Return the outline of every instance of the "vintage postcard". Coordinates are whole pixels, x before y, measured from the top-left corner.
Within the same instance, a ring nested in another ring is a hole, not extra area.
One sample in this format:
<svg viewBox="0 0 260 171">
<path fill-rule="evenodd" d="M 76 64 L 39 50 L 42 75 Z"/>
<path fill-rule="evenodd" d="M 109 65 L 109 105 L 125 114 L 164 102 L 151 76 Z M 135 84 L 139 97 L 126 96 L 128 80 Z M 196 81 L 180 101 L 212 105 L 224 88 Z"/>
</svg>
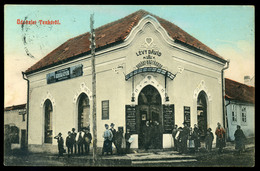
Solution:
<svg viewBox="0 0 260 171">
<path fill-rule="evenodd" d="M 248 5 L 241 6 L 143 5 L 4 5 L 4 98 L 4 166 L 11 166 L 160 166 L 165 167 L 236 166 L 251 167 L 255 166 L 255 20 L 255 7 Z"/>
</svg>

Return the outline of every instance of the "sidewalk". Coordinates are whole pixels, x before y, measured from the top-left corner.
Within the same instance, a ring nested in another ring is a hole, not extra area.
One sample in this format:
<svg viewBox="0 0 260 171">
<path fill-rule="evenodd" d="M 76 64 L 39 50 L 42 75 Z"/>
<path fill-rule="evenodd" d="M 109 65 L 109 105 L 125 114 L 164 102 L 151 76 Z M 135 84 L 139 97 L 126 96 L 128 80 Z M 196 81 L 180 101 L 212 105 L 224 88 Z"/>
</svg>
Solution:
<svg viewBox="0 0 260 171">
<path fill-rule="evenodd" d="M 124 167 L 133 166 L 195 166 L 211 166 L 216 164 L 221 165 L 229 165 L 229 163 L 234 166 L 241 165 L 245 165 L 248 163 L 254 163 L 254 149 L 255 145 L 251 143 L 246 145 L 246 152 L 239 156 L 235 155 L 235 147 L 233 143 L 228 142 L 224 150 L 223 154 L 218 154 L 215 147 L 212 152 L 207 152 L 202 148 L 199 153 L 191 154 L 180 154 L 170 149 L 153 150 L 143 151 L 141 150 L 133 151 L 134 153 L 123 155 L 98 155 L 98 161 L 93 165 L 93 158 L 92 154 L 85 156 L 78 156 L 76 155 L 69 158 L 65 153 L 63 157 L 58 157 L 58 154 L 42 153 L 30 153 L 26 155 L 19 154 L 15 155 L 5 156 L 4 161 L 5 166 L 99 166 L 120 166 Z M 222 163 L 219 163 L 219 160 L 222 160 Z"/>
</svg>

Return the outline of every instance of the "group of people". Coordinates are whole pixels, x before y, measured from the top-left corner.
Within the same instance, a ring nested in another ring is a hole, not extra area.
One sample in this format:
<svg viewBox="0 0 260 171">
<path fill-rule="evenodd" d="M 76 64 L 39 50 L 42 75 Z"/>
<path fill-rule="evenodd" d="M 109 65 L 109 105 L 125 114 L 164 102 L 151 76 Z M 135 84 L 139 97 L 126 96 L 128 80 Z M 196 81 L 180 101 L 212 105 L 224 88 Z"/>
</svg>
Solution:
<svg viewBox="0 0 260 171">
<path fill-rule="evenodd" d="M 199 129 L 196 124 L 194 124 L 194 128 L 190 127 L 188 127 L 187 123 L 183 123 L 184 127 L 179 127 L 178 129 L 178 125 L 175 125 L 173 129 L 172 134 L 174 142 L 174 150 L 179 152 L 180 153 L 194 152 L 198 150 L 201 145 L 200 134 L 201 134 Z M 211 145 L 212 147 L 212 141 L 213 141 L 212 137 L 210 140 L 211 133 L 210 135 L 211 129 L 208 129 L 209 133 L 209 142 L 212 138 Z M 209 143 L 208 148 L 210 149 L 210 143 Z M 212 136 L 214 137 L 213 134 Z"/>
<path fill-rule="evenodd" d="M 117 154 L 120 155 L 124 153 L 123 148 L 122 150 L 122 145 L 124 142 L 125 140 L 125 153 L 129 153 L 130 149 L 130 147 L 132 140 L 130 132 L 130 131 L 128 128 L 124 136 L 123 135 L 123 129 L 119 129 L 117 132 L 115 128 L 114 129 L 115 124 L 113 123 L 110 124 L 110 130 L 108 124 L 105 124 L 105 130 L 103 134 L 104 141 L 102 151 L 102 155 L 106 154 L 104 153 L 109 154 L 110 152 L 111 156 L 113 152 L 112 147 L 112 145 L 113 143 L 116 148 Z"/>
<path fill-rule="evenodd" d="M 140 136 L 143 136 L 143 145 L 146 151 L 147 150 L 150 148 L 157 148 L 159 145 L 159 141 L 160 143 L 159 139 L 158 134 L 160 130 L 159 129 L 159 123 L 156 121 L 147 120 L 145 123 L 144 127 L 142 129 L 142 135 Z"/>
<path fill-rule="evenodd" d="M 201 147 L 201 132 L 199 128 L 198 129 L 197 124 L 194 124 L 194 128 L 190 127 L 187 126 L 187 123 L 183 123 L 184 127 L 179 127 L 178 129 L 178 125 L 175 125 L 172 132 L 172 136 L 174 141 L 174 150 L 180 152 L 178 153 L 196 152 L 198 151 L 199 147 Z M 221 153 L 223 152 L 223 149 L 226 145 L 226 141 L 225 137 L 226 132 L 224 128 L 222 127 L 220 123 L 217 123 L 217 127 L 215 131 L 216 139 L 216 148 L 218 148 L 218 152 Z M 235 149 L 237 149 L 239 153 L 245 149 L 245 144 L 246 138 L 240 126 L 238 125 L 234 135 L 235 137 L 235 145 L 236 143 Z M 208 128 L 204 139 L 205 145 L 205 147 L 208 152 L 212 151 L 212 145 L 214 138 L 214 136 L 211 128 Z"/>
<path fill-rule="evenodd" d="M 83 155 L 83 154 L 88 155 L 90 150 L 90 148 L 89 147 L 92 140 L 92 136 L 90 132 L 89 127 L 84 127 L 77 133 L 75 132 L 75 128 L 72 128 L 72 131 L 68 131 L 68 134 L 66 138 L 65 144 L 67 148 L 67 152 L 68 156 L 69 157 L 74 154 Z M 64 154 L 66 151 L 64 148 L 64 141 L 61 133 L 58 134 L 58 135 L 53 138 L 56 139 L 57 139 L 58 146 L 59 156 L 63 156 L 63 152 Z"/>
<path fill-rule="evenodd" d="M 184 127 L 178 127 L 178 125 L 175 125 L 172 131 L 172 135 L 174 142 L 174 150 L 180 153 L 197 152 L 201 146 L 201 132 L 197 125 L 198 124 L 194 124 L 194 128 L 188 127 L 187 123 L 183 123 Z M 130 153 L 130 146 L 133 140 L 130 133 L 129 128 L 123 136 L 123 129 L 119 129 L 118 131 L 114 128 L 115 124 L 111 122 L 109 130 L 109 124 L 105 124 L 105 130 L 103 134 L 104 142 L 103 141 L 102 155 L 110 153 L 112 156 L 112 143 L 116 148 L 117 154 L 120 155 L 124 153 L 122 147 L 125 142 L 125 153 Z M 72 128 L 72 131 L 68 131 L 68 134 L 66 138 L 65 144 L 67 148 L 67 153 L 69 158 L 72 154 L 84 155 L 82 154 L 88 155 L 90 150 L 90 144 L 92 140 L 92 136 L 90 132 L 89 127 L 83 127 L 79 132 L 75 132 L 75 128 Z M 223 149 L 226 145 L 225 135 L 226 134 L 225 130 L 220 123 L 217 123 L 217 127 L 215 131 L 216 139 L 216 148 L 218 148 L 219 153 L 223 153 Z M 236 144 L 235 148 L 240 153 L 245 150 L 245 144 L 246 138 L 240 126 L 238 125 L 234 135 Z M 214 136 L 211 128 L 208 128 L 204 139 L 206 149 L 208 152 L 212 151 L 212 143 L 214 139 Z M 64 142 L 61 132 L 53 138 L 57 140 L 58 146 L 59 156 L 63 156 L 66 151 L 64 148 Z M 145 146 L 148 148 L 151 141 L 145 143 Z M 150 122 L 147 122 L 147 127 L 149 127 Z M 147 136 L 152 134 L 149 134 L 146 132 Z M 151 140 L 156 137 L 148 139 Z"/>
</svg>

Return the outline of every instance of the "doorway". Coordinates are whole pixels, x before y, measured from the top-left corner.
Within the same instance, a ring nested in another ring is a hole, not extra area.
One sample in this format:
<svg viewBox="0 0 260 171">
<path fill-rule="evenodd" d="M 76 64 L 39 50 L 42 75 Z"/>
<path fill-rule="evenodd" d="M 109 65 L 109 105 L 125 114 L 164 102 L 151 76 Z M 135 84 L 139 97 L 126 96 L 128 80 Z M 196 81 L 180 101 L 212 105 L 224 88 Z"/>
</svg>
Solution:
<svg viewBox="0 0 260 171">
<path fill-rule="evenodd" d="M 201 91 L 198 96 L 197 103 L 197 115 L 198 127 L 200 131 L 200 136 L 202 141 L 204 141 L 206 135 L 207 129 L 207 108 L 208 108 L 207 104 L 206 93 L 203 91 Z"/>
<path fill-rule="evenodd" d="M 26 146 L 26 130 L 25 129 L 21 129 L 21 150 L 25 150 Z"/>
<path fill-rule="evenodd" d="M 154 149 L 158 149 L 162 148 L 162 137 L 163 133 L 162 128 L 162 109 L 161 98 L 160 94 L 157 90 L 157 89 L 150 85 L 147 85 L 147 86 L 143 88 L 138 97 L 137 114 L 137 120 L 138 142 L 138 148 L 141 149 L 150 148 Z"/>
</svg>

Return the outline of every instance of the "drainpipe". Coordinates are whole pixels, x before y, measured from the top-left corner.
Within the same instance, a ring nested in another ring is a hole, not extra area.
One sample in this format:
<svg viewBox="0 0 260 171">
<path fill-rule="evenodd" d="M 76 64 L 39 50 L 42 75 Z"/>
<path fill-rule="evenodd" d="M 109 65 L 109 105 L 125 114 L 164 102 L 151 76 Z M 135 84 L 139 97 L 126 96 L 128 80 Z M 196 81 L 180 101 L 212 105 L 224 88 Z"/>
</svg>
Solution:
<svg viewBox="0 0 260 171">
<path fill-rule="evenodd" d="M 224 70 L 228 69 L 229 67 L 230 60 L 228 58 L 226 64 L 227 64 L 221 71 L 222 87 L 222 101 L 223 117 L 223 127 L 225 128 L 227 127 L 226 122 L 226 113 L 225 98 L 225 83 L 224 74 Z"/>
<path fill-rule="evenodd" d="M 26 147 L 25 147 L 28 152 L 28 138 L 29 140 L 28 136 L 28 132 L 29 118 L 29 84 L 30 86 L 29 81 L 27 78 L 24 77 L 26 76 L 25 72 L 22 72 L 23 78 L 23 79 L 27 81 L 27 109 L 26 110 L 27 116 L 26 131 L 27 129 L 26 134 Z"/>
</svg>

